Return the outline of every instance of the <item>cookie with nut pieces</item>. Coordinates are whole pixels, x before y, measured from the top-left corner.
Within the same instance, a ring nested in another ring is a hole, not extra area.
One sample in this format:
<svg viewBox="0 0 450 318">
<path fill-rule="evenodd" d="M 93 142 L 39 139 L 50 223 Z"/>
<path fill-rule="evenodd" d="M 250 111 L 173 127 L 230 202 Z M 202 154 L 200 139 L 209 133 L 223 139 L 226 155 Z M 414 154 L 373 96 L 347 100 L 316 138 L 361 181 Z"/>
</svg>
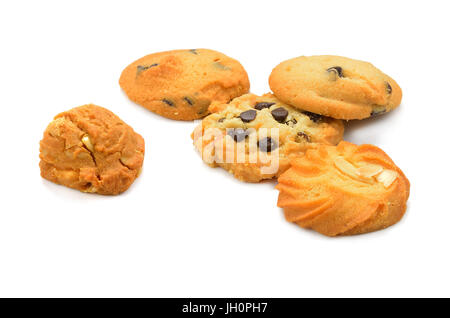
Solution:
<svg viewBox="0 0 450 318">
<path fill-rule="evenodd" d="M 303 155 L 304 151 L 310 147 L 319 144 L 335 145 L 342 139 L 344 128 L 342 121 L 299 110 L 283 103 L 270 93 L 260 96 L 252 94 L 247 94 L 232 100 L 229 104 L 213 103 L 209 110 L 213 113 L 206 117 L 194 131 L 192 135 L 195 147 L 201 154 L 203 160 L 212 167 L 220 166 L 240 180 L 248 182 L 255 182 L 276 177 L 289 168 L 289 161 L 294 157 Z"/>
<path fill-rule="evenodd" d="M 250 86 L 248 76 L 244 68 L 238 61 L 219 52 L 207 49 L 192 49 L 190 50 L 176 50 L 156 53 L 145 56 L 132 63 L 123 70 L 119 82 L 120 86 L 131 100 L 160 115 L 174 120 L 192 120 L 205 117 L 208 113 L 208 107 L 213 102 L 227 103 L 232 99 L 248 92 Z"/>
<path fill-rule="evenodd" d="M 348 120 L 355 119 L 362 119 L 382 114 L 391 111 L 400 104 L 402 97 L 402 90 L 394 80 L 369 63 L 344 57 L 323 55 L 321 56 L 302 56 L 282 62 L 273 69 L 269 79 L 270 86 L 275 95 L 284 102 L 299 108 L 305 110 L 335 118 Z"/>
<path fill-rule="evenodd" d="M 314 149 L 308 150 L 303 157 L 292 160 L 290 168 L 278 178 L 278 183 L 276 187 L 279 191 L 278 206 L 283 208 L 286 219 L 305 228 L 310 228 L 325 235 L 330 236 L 359 234 L 383 229 L 399 221 L 406 211 L 406 205 L 409 195 L 410 185 L 408 180 L 403 173 L 381 149 L 372 145 L 357 145 L 343 141 L 337 146 L 331 146 L 321 145 Z"/>
<path fill-rule="evenodd" d="M 46 179 L 59 184 L 85 192 L 103 194 L 118 194 L 127 190 L 138 176 L 143 164 L 145 147 L 143 138 L 112 112 L 99 106 L 90 104 L 74 108 L 68 111 L 58 114 L 45 130 L 43 138 L 40 142 L 40 162 L 41 176 Z"/>
</svg>

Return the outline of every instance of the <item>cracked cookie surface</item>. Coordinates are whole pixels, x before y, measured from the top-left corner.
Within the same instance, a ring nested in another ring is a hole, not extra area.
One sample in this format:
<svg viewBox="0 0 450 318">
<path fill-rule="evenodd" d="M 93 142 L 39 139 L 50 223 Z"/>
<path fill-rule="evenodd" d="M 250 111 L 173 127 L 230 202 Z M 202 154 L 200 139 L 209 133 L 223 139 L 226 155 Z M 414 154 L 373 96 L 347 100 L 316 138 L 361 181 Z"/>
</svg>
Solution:
<svg viewBox="0 0 450 318">
<path fill-rule="evenodd" d="M 192 134 L 195 148 L 199 151 L 204 161 L 212 167 L 220 166 L 242 181 L 251 182 L 257 182 L 266 179 L 270 179 L 278 176 L 289 167 L 289 160 L 294 157 L 303 155 L 304 150 L 321 143 L 335 145 L 342 139 L 344 128 L 342 121 L 299 110 L 283 103 L 270 93 L 260 96 L 252 94 L 247 94 L 232 100 L 229 104 L 213 103 L 209 110 L 213 113 L 202 120 L 202 124 L 198 125 Z"/>
<path fill-rule="evenodd" d="M 227 103 L 232 99 L 248 92 L 250 86 L 247 73 L 239 62 L 219 52 L 206 49 L 193 49 L 191 50 L 176 50 L 156 53 L 145 56 L 132 63 L 123 70 L 119 82 L 120 86 L 131 100 L 162 116 L 177 120 L 192 120 L 205 117 L 208 113 L 208 107 L 213 102 L 220 102 Z"/>
<path fill-rule="evenodd" d="M 40 142 L 40 162 L 41 176 L 46 179 L 59 184 L 85 192 L 104 194 L 118 194 L 127 190 L 138 176 L 143 163 L 145 149 L 144 139 L 129 126 L 109 110 L 95 105 L 90 104 L 74 108 L 68 111 L 58 114 L 45 130 L 43 138 Z"/>
<path fill-rule="evenodd" d="M 335 118 L 348 120 L 355 119 L 362 119 L 388 112 L 395 108 L 400 104 L 402 97 L 402 91 L 398 84 L 391 78 L 369 63 L 344 57 L 322 55 L 324 56 L 303 56 L 284 61 L 273 69 L 269 79 L 269 85 L 276 96 L 281 100 L 298 108 Z"/>
<path fill-rule="evenodd" d="M 303 157 L 292 160 L 290 168 L 278 178 L 278 184 L 276 188 L 280 191 L 278 199 L 278 206 L 283 208 L 286 219 L 305 228 L 310 228 L 327 236 L 348 235 L 359 234 L 383 229 L 399 221 L 406 211 L 406 205 L 409 195 L 410 185 L 408 180 L 403 173 L 381 149 L 372 145 L 357 145 L 343 141 L 337 147 L 322 145 L 314 149 L 308 150 Z"/>
</svg>

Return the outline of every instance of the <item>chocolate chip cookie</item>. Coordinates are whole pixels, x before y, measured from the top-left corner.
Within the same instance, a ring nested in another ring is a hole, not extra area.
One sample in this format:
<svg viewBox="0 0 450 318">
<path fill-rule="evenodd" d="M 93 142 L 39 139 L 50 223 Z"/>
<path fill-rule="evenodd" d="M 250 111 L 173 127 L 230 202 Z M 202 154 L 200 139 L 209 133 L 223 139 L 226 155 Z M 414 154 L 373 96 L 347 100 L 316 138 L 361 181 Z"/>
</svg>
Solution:
<svg viewBox="0 0 450 318">
<path fill-rule="evenodd" d="M 131 100 L 162 116 L 177 120 L 192 120 L 204 117 L 208 114 L 208 108 L 212 101 L 226 103 L 235 97 L 248 93 L 250 85 L 246 71 L 239 62 L 219 52 L 206 49 L 192 49 L 190 50 L 176 50 L 151 54 L 137 60 L 124 69 L 119 80 L 119 84 Z"/>
<path fill-rule="evenodd" d="M 340 119 L 361 119 L 382 114 L 390 111 L 400 104 L 402 97 L 402 90 L 394 80 L 369 63 L 338 56 L 303 56 L 284 61 L 274 68 L 269 79 L 270 86 L 275 95 L 284 102 L 304 110 Z"/>
<path fill-rule="evenodd" d="M 138 176 L 142 166 L 144 157 L 144 139 L 129 126 L 114 114 L 105 108 L 90 104 L 74 108 L 68 111 L 58 114 L 45 130 L 43 138 L 40 143 L 40 162 L 41 176 L 46 179 L 59 184 L 85 192 L 103 194 L 118 194 L 127 190 Z"/>
<path fill-rule="evenodd" d="M 301 156 L 306 149 L 322 143 L 335 145 L 342 139 L 344 128 L 342 121 L 300 110 L 283 103 L 271 94 L 260 96 L 252 94 L 247 94 L 232 100 L 229 104 L 213 103 L 210 108 L 212 114 L 206 117 L 194 131 L 192 135 L 196 149 L 200 152 L 204 161 L 212 167 L 219 166 L 230 172 L 238 179 L 249 182 L 255 182 L 276 177 L 289 168 L 289 162 L 293 157 Z"/>
</svg>

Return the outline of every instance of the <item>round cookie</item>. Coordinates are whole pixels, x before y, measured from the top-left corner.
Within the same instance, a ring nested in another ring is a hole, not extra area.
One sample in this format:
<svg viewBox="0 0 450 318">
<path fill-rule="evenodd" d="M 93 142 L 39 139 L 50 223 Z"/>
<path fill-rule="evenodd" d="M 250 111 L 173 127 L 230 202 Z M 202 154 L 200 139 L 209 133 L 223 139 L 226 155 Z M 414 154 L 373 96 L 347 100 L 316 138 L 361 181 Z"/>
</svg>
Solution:
<svg viewBox="0 0 450 318">
<path fill-rule="evenodd" d="M 309 228 L 328 236 L 359 234 L 383 229 L 399 221 L 406 211 L 406 202 L 409 196 L 410 183 L 403 173 L 382 150 L 372 145 L 362 145 L 358 146 L 348 142 L 342 141 L 337 147 L 322 145 L 307 151 L 303 157 L 297 158 L 291 162 L 292 167 L 280 176 L 276 187 L 279 191 L 278 206 L 284 209 L 285 216 L 288 221 L 296 223 L 302 227 Z"/>
<path fill-rule="evenodd" d="M 392 110 L 400 104 L 402 97 L 402 90 L 395 81 L 369 63 L 338 56 L 325 56 L 303 56 L 284 61 L 273 69 L 269 79 L 269 85 L 276 96 L 286 103 L 305 110 L 335 118 L 348 120 L 365 118 L 378 115 Z"/>
<path fill-rule="evenodd" d="M 127 190 L 138 176 L 142 166 L 144 157 L 144 139 L 129 126 L 114 114 L 105 108 L 90 104 L 74 108 L 68 111 L 58 114 L 45 130 L 43 138 L 40 142 L 40 162 L 41 176 L 46 179 L 59 184 L 85 192 L 104 194 L 118 194 Z"/>
<path fill-rule="evenodd" d="M 200 152 L 204 161 L 212 167 L 220 166 L 242 181 L 255 182 L 276 177 L 289 168 L 289 162 L 291 158 L 302 155 L 305 150 L 319 143 L 335 145 L 342 139 L 344 128 L 342 121 L 325 117 L 296 109 L 281 102 L 271 94 L 260 96 L 252 94 L 246 94 L 233 100 L 228 104 L 213 103 L 210 108 L 212 114 L 206 117 L 194 131 L 192 135 L 196 149 Z"/>
<path fill-rule="evenodd" d="M 206 49 L 194 49 L 192 50 L 176 50 L 151 54 L 137 60 L 124 69 L 119 80 L 119 84 L 131 100 L 162 116 L 177 120 L 192 120 L 204 117 L 208 114 L 208 107 L 212 101 L 227 103 L 232 99 L 248 92 L 250 86 L 248 76 L 245 70 L 239 62 L 219 52 Z"/>
</svg>

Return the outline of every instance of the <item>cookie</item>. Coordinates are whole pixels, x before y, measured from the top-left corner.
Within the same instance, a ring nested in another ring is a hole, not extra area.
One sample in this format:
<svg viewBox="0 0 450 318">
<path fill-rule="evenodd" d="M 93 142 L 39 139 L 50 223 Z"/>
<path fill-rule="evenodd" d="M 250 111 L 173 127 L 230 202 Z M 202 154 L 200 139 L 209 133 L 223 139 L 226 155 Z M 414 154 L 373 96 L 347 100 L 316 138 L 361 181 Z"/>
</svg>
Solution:
<svg viewBox="0 0 450 318">
<path fill-rule="evenodd" d="M 40 142 L 40 168 L 42 177 L 56 183 L 85 192 L 104 194 L 118 194 L 127 190 L 138 176 L 142 166 L 144 157 L 144 139 L 129 126 L 114 114 L 105 108 L 90 104 L 74 108 L 68 111 L 58 114 L 45 130 L 43 138 Z"/>
<path fill-rule="evenodd" d="M 344 128 L 342 121 L 299 110 L 283 103 L 271 94 L 260 96 L 252 94 L 247 94 L 232 100 L 229 104 L 212 104 L 210 108 L 212 114 L 205 118 L 192 134 L 195 147 L 201 154 L 204 161 L 213 167 L 219 166 L 230 172 L 238 179 L 248 182 L 256 182 L 277 177 L 289 167 L 289 160 L 294 157 L 301 156 L 306 149 L 319 143 L 335 145 L 342 139 Z"/>
<path fill-rule="evenodd" d="M 219 52 L 206 49 L 196 49 L 194 50 L 176 50 L 151 54 L 137 60 L 124 69 L 119 80 L 119 84 L 131 100 L 162 116 L 177 120 L 192 120 L 205 117 L 208 113 L 208 107 L 212 101 L 227 103 L 232 99 L 248 92 L 250 86 L 248 76 L 245 70 L 239 62 Z"/>
<path fill-rule="evenodd" d="M 369 63 L 338 56 L 302 56 L 282 62 L 274 68 L 269 79 L 270 86 L 275 95 L 284 102 L 305 110 L 335 118 L 348 120 L 355 119 L 362 119 L 386 113 L 397 107 L 401 103 L 402 91 L 398 84 L 391 78 Z"/>
<path fill-rule="evenodd" d="M 278 206 L 284 209 L 285 218 L 290 222 L 294 222 L 305 228 L 309 228 L 328 236 L 359 234 L 383 229 L 399 221 L 406 211 L 406 203 L 409 196 L 410 183 L 403 173 L 383 151 L 374 145 L 357 145 L 343 141 L 336 147 L 321 145 L 314 149 L 309 149 L 302 158 L 297 158 L 291 162 L 292 167 L 280 176 L 276 187 L 279 191 Z"/>
</svg>

